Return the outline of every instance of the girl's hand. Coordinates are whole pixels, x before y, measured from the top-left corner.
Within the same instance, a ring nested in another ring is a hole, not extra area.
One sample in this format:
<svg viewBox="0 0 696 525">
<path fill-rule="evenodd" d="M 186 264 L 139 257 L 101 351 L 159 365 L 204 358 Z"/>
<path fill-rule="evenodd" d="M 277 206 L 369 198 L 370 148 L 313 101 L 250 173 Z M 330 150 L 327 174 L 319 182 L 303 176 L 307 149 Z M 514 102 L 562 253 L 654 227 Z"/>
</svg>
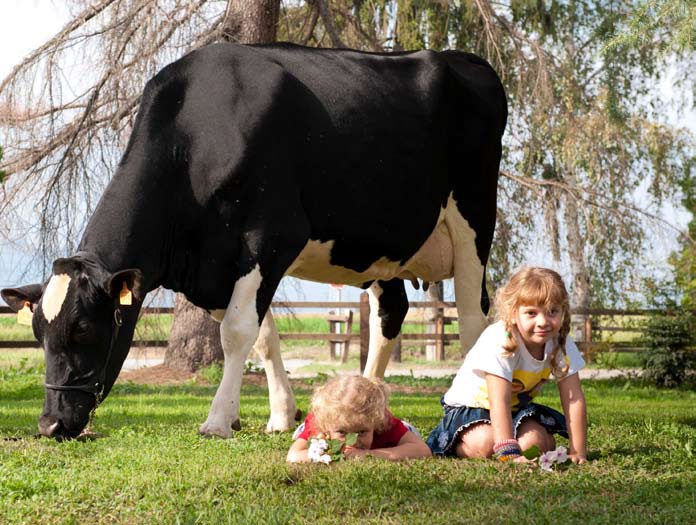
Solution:
<svg viewBox="0 0 696 525">
<path fill-rule="evenodd" d="M 349 446 L 345 446 L 343 450 L 343 454 L 346 459 L 361 459 L 367 456 L 369 452 L 368 450 L 353 447 Z"/>
<path fill-rule="evenodd" d="M 574 454 L 569 454 L 569 459 L 575 464 L 583 464 L 587 462 L 587 457 L 583 454 L 576 454 L 572 453 Z"/>
<path fill-rule="evenodd" d="M 522 455 L 521 455 L 512 460 L 513 463 L 517 463 L 524 464 L 534 463 L 534 460 L 530 460 L 525 457 Z"/>
</svg>

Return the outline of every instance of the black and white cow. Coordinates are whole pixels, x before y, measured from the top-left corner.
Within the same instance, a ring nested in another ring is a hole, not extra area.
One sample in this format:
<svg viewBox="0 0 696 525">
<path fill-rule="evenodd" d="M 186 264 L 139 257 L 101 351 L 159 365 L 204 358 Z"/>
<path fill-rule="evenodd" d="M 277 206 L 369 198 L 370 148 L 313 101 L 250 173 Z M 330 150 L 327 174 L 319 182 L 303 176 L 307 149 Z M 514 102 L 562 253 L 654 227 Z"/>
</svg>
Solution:
<svg viewBox="0 0 696 525">
<path fill-rule="evenodd" d="M 403 280 L 438 281 L 453 276 L 462 345 L 467 348 L 482 331 L 488 300 L 482 283 L 495 223 L 497 178 L 507 111 L 505 92 L 495 72 L 484 60 L 467 53 L 453 51 L 374 54 L 345 50 L 312 49 L 285 44 L 261 46 L 222 44 L 199 49 L 166 67 L 147 84 L 130 140 L 116 173 L 106 189 L 74 256 L 56 260 L 48 283 L 3 290 L 2 297 L 16 310 L 31 302 L 34 332 L 46 351 L 46 397 L 38 428 L 42 434 L 59 438 L 78 436 L 98 400 L 109 392 L 128 353 L 138 313 L 145 295 L 160 285 L 181 292 L 220 322 L 225 361 L 223 377 L 201 433 L 228 437 L 238 416 L 243 364 L 261 330 L 257 348 L 268 375 L 271 404 L 270 430 L 285 430 L 294 426 L 295 404 L 280 357 L 278 338 L 268 306 L 284 274 L 321 282 L 342 283 L 369 288 L 374 316 L 366 375 L 382 376 L 408 306 Z"/>
</svg>

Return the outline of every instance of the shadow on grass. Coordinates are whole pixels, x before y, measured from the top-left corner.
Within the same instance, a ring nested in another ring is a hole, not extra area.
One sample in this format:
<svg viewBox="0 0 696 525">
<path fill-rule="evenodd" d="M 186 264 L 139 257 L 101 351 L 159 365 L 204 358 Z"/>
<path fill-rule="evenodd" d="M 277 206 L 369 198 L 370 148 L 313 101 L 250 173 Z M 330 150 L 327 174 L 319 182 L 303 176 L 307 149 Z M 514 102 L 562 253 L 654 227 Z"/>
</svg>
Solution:
<svg viewBox="0 0 696 525">
<path fill-rule="evenodd" d="M 678 418 L 677 421 L 680 425 L 681 424 L 694 428 L 696 428 L 696 418 L 692 417 L 688 417 L 690 418 Z"/>
<path fill-rule="evenodd" d="M 610 449 L 606 455 L 609 456 L 613 455 L 630 457 L 640 455 L 647 455 L 663 453 L 665 448 L 654 446 L 639 446 L 641 447 L 627 448 L 621 447 Z"/>
</svg>

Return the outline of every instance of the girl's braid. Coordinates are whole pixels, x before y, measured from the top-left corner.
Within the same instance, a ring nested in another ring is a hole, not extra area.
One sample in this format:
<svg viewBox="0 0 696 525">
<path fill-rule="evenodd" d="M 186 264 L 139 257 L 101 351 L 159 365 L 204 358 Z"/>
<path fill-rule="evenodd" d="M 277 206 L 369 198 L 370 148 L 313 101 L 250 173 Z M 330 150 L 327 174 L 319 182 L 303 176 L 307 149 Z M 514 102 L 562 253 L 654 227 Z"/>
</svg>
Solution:
<svg viewBox="0 0 696 525">
<path fill-rule="evenodd" d="M 567 375 L 569 368 L 565 358 L 567 354 L 565 349 L 567 337 L 570 331 L 570 313 L 567 305 L 564 305 L 562 314 L 563 316 L 563 320 L 559 331 L 557 344 L 552 352 L 550 361 L 551 363 L 552 371 L 555 377 L 559 378 Z M 562 353 L 563 357 L 561 361 L 562 365 L 559 365 L 558 358 L 559 352 Z"/>
<path fill-rule="evenodd" d="M 505 332 L 505 340 L 502 347 L 508 354 L 512 354 L 517 348 L 517 342 L 513 334 L 513 329 L 515 325 L 513 321 L 509 319 L 504 320 Z"/>
</svg>

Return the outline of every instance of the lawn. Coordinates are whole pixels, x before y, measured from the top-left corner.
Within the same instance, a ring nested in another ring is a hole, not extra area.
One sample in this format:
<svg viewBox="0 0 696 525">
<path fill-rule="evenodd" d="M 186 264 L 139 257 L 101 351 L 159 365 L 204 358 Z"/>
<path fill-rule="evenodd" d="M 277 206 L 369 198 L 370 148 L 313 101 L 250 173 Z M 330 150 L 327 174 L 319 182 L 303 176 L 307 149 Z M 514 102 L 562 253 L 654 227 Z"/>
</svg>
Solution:
<svg viewBox="0 0 696 525">
<path fill-rule="evenodd" d="M 264 431 L 269 406 L 265 389 L 248 380 L 243 387 L 241 415 L 244 428 L 229 440 L 204 439 L 196 434 L 197 425 L 205 419 L 215 388 L 195 381 L 176 386 L 118 384 L 98 412 L 92 429 L 106 436 L 95 441 L 58 443 L 33 437 L 42 402 L 42 365 L 32 356 L 0 367 L 0 524 L 51 523 L 475 523 L 696 523 L 696 436 L 695 391 L 659 390 L 622 380 L 585 382 L 590 418 L 590 464 L 552 473 L 490 461 L 422 460 L 397 464 L 376 460 L 329 465 L 287 465 L 283 459 L 292 437 L 287 433 L 267 435 Z M 450 380 L 397 377 L 388 379 L 393 386 L 392 410 L 427 433 L 440 418 L 439 398 Z M 306 411 L 312 384 L 295 382 L 295 390 L 300 407 Z M 554 387 L 548 387 L 541 401 L 559 408 Z"/>
</svg>

